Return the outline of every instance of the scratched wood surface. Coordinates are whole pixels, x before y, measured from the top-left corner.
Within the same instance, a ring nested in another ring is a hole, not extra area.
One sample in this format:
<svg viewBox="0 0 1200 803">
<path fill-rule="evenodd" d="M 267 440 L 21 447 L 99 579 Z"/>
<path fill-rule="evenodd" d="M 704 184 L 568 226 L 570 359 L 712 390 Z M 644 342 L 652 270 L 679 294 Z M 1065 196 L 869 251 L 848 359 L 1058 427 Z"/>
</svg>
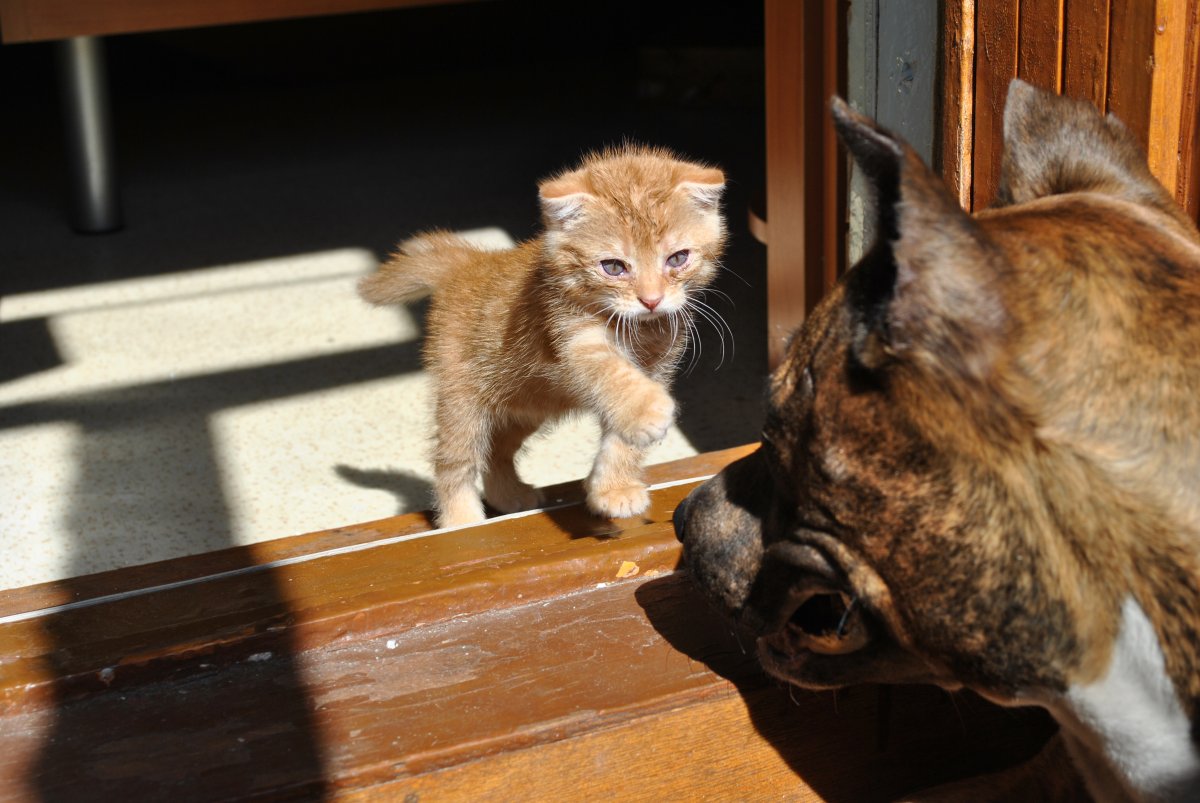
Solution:
<svg viewBox="0 0 1200 803">
<path fill-rule="evenodd" d="M 302 561 L 255 571 L 195 577 L 196 582 L 121 596 L 0 624 L 0 797 L 17 800 L 342 798 L 375 800 L 716 799 L 882 800 L 930 784 L 1007 765 L 1034 752 L 1050 732 L 1044 716 L 995 708 L 974 697 L 921 688 L 792 694 L 767 682 L 737 636 L 708 610 L 676 567 L 679 551 L 669 522 L 673 509 L 693 483 L 656 489 L 649 513 L 635 520 L 602 523 L 577 506 L 337 554 L 305 553 Z M 694 476 L 748 451 L 740 449 L 673 466 L 679 476 Z M 387 521 L 370 526 L 376 536 L 390 531 Z"/>
</svg>

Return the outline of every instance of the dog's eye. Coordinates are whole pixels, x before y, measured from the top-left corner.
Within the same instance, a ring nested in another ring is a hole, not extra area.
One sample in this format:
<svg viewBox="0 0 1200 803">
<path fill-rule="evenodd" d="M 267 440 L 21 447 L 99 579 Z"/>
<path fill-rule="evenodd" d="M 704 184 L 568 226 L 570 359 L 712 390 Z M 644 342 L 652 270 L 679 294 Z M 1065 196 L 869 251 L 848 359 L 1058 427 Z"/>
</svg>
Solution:
<svg viewBox="0 0 1200 803">
<path fill-rule="evenodd" d="M 858 599 L 841 592 L 812 591 L 805 594 L 787 622 L 786 627 L 799 646 L 812 652 L 825 655 L 840 655 L 856 651 L 865 646 L 870 638 L 862 617 Z"/>
</svg>

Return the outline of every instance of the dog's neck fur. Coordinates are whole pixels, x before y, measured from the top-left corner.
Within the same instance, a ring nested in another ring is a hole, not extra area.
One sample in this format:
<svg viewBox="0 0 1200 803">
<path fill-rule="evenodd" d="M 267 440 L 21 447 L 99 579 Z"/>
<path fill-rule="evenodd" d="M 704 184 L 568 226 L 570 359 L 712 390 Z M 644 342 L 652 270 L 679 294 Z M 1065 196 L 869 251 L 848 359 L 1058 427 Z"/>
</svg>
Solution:
<svg viewBox="0 0 1200 803">
<path fill-rule="evenodd" d="M 1200 650 L 1196 631 L 1200 601 L 1196 580 L 1200 575 L 1192 532 L 1173 529 L 1165 516 L 1153 516 L 1121 503 L 1126 495 L 1088 461 L 1074 454 L 1043 457 L 1056 463 L 1038 476 L 1054 478 L 1051 483 L 1035 488 L 1008 487 L 1012 494 L 1043 494 L 1042 504 L 1025 506 L 1030 511 L 1056 510 L 1062 518 L 1051 522 L 1032 516 L 1028 522 L 1030 559 L 1042 562 L 1045 588 L 1060 589 L 1077 627 L 1078 643 L 1091 646 L 1067 672 L 1066 689 L 1018 691 L 1014 697 L 996 697 L 983 688 L 978 690 L 1004 704 L 1038 704 L 1048 709 L 1062 725 L 1064 737 L 1093 795 L 1099 800 L 1182 800 L 1200 794 L 1200 759 L 1193 736 L 1197 715 Z"/>
<path fill-rule="evenodd" d="M 1145 800 L 1190 800 L 1200 794 L 1200 756 L 1191 735 L 1194 726 L 1180 704 L 1177 692 L 1167 675 L 1159 635 L 1134 597 L 1126 597 L 1121 609 L 1120 627 L 1105 674 L 1091 683 L 1071 686 L 1066 693 L 1037 701 L 1053 714 L 1062 727 L 1063 738 L 1092 795 L 1100 801 Z"/>
</svg>

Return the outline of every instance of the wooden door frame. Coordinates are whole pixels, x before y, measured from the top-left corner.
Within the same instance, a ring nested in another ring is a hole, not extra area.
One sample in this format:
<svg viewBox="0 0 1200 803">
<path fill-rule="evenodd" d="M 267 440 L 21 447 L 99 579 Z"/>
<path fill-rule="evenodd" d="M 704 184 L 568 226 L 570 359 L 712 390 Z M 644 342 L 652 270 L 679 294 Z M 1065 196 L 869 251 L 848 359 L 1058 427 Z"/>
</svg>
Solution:
<svg viewBox="0 0 1200 803">
<path fill-rule="evenodd" d="M 787 339 L 835 281 L 845 261 L 845 166 L 828 113 L 828 99 L 845 93 L 845 53 L 847 0 L 765 0 L 764 19 L 766 146 L 766 221 L 751 221 L 757 236 L 767 244 L 767 302 L 768 362 L 772 368 L 779 363 Z"/>
</svg>

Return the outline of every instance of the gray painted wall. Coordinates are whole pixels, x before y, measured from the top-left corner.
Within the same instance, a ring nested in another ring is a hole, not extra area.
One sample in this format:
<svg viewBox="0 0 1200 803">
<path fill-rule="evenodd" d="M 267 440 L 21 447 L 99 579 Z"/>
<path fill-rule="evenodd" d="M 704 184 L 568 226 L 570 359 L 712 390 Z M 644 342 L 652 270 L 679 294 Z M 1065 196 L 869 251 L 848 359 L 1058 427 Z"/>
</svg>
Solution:
<svg viewBox="0 0 1200 803">
<path fill-rule="evenodd" d="M 853 108 L 874 118 L 909 142 L 928 164 L 932 162 L 935 140 L 935 118 L 938 57 L 939 0 L 851 0 L 848 21 L 848 100 Z M 849 188 L 848 260 L 852 265 L 870 245 L 874 235 L 869 189 L 856 166 L 851 165 Z"/>
</svg>

